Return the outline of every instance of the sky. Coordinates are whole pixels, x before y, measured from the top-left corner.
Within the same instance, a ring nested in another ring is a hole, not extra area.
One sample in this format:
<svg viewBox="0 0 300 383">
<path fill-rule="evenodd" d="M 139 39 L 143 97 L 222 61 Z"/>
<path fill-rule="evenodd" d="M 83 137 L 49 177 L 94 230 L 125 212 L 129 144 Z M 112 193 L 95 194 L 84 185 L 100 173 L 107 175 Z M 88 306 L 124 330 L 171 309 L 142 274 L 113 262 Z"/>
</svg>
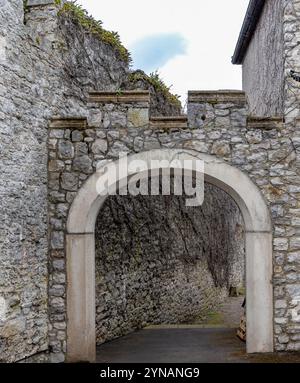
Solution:
<svg viewBox="0 0 300 383">
<path fill-rule="evenodd" d="M 142 69 L 148 74 L 157 70 L 161 77 L 171 88 L 172 92 L 181 95 L 181 101 L 185 102 L 188 90 L 242 89 L 241 66 L 232 65 L 231 60 L 246 11 L 249 0 L 153 0 L 149 1 L 137 0 L 105 0 L 77 0 L 94 18 L 101 20 L 105 29 L 118 32 L 124 45 L 129 49 L 133 58 L 133 69 Z"/>
</svg>

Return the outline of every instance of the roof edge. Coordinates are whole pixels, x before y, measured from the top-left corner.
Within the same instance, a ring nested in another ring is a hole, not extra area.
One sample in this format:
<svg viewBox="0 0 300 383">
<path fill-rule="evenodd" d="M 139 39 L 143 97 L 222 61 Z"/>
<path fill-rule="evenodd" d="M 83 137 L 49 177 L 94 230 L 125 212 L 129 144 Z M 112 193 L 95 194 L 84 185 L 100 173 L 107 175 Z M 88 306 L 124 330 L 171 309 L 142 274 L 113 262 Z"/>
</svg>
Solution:
<svg viewBox="0 0 300 383">
<path fill-rule="evenodd" d="M 258 23 L 262 14 L 263 9 L 266 2 L 265 0 L 250 0 L 246 13 L 243 23 L 232 59 L 232 64 L 238 65 L 242 64 L 253 35 L 256 29 Z"/>
</svg>

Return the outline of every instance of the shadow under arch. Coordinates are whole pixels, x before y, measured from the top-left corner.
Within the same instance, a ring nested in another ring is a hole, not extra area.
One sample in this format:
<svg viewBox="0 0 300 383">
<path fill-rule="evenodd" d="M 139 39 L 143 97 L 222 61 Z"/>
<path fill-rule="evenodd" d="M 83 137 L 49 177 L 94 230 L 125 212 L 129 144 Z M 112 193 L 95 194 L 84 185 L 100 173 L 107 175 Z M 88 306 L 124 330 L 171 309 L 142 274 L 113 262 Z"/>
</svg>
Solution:
<svg viewBox="0 0 300 383">
<path fill-rule="evenodd" d="M 247 319 L 247 353 L 254 353 L 273 352 L 273 300 L 272 277 L 272 225 L 268 207 L 259 189 L 244 172 L 213 156 L 183 149 L 162 149 L 143 152 L 125 157 L 111 164 L 121 168 L 127 160 L 128 168 L 133 161 L 144 161 L 150 170 L 152 160 L 167 161 L 171 162 L 175 159 L 186 160 L 200 160 L 204 162 L 204 177 L 207 182 L 222 189 L 234 199 L 241 211 L 245 225 L 246 261 Z M 97 191 L 97 183 L 103 172 L 96 172 L 91 175 L 78 192 L 73 202 L 68 215 L 66 241 L 67 285 L 67 360 L 71 362 L 85 361 L 94 362 L 96 357 L 95 314 L 95 240 L 94 235 L 96 218 L 108 195 L 100 195 Z M 124 177 L 129 179 L 134 174 L 127 172 Z M 118 181 L 124 181 L 121 177 Z"/>
</svg>

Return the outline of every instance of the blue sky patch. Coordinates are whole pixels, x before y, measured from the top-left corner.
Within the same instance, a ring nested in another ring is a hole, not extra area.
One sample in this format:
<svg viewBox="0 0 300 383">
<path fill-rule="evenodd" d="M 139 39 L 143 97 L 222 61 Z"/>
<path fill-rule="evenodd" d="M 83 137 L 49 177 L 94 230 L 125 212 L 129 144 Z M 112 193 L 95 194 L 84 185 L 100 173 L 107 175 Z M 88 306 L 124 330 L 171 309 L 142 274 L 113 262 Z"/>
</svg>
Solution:
<svg viewBox="0 0 300 383">
<path fill-rule="evenodd" d="M 187 51 L 187 42 L 181 34 L 175 33 L 170 33 L 168 34 L 160 34 L 147 36 L 139 40 L 130 47 L 133 59 L 133 64 L 135 69 L 141 69 L 147 72 L 152 72 L 164 66 L 170 60 L 179 55 L 184 55 Z"/>
</svg>

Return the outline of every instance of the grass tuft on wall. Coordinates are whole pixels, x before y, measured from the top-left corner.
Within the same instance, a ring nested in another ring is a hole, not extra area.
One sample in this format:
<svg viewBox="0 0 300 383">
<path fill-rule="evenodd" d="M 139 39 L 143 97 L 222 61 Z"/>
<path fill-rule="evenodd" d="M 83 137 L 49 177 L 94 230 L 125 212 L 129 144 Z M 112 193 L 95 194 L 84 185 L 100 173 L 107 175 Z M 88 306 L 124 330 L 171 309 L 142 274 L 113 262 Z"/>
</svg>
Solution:
<svg viewBox="0 0 300 383">
<path fill-rule="evenodd" d="M 56 0 L 56 5 L 60 7 L 60 9 L 58 13 L 60 16 L 69 17 L 80 25 L 89 33 L 95 36 L 105 43 L 108 44 L 114 48 L 119 52 L 120 56 L 125 62 L 130 63 L 131 61 L 131 57 L 129 51 L 122 45 L 119 34 L 117 32 L 109 31 L 105 30 L 102 25 L 102 21 L 94 19 L 82 6 L 78 4 L 76 0 L 72 1 L 68 1 L 62 4 L 61 5 L 61 0 Z"/>
<path fill-rule="evenodd" d="M 170 90 L 172 86 L 167 86 L 164 81 L 160 78 L 158 71 L 153 72 L 148 75 L 143 72 L 138 70 L 134 72 L 129 75 L 129 80 L 132 82 L 144 81 L 152 85 L 157 92 L 161 92 L 166 99 L 171 103 L 181 108 L 180 96 L 176 94 L 172 94 Z"/>
</svg>

